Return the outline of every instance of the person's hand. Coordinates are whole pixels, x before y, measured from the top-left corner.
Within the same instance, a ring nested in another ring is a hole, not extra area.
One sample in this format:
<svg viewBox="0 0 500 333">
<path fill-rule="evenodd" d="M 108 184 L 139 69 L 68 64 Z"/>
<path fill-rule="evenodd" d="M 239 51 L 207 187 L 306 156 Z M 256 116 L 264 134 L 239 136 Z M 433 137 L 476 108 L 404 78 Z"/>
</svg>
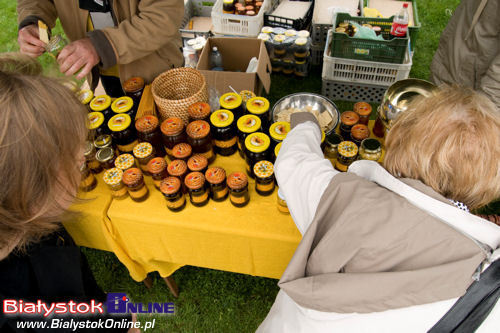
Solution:
<svg viewBox="0 0 500 333">
<path fill-rule="evenodd" d="M 57 58 L 61 72 L 68 76 L 74 74 L 81 69 L 80 73 L 75 77 L 78 79 L 82 79 L 90 72 L 92 68 L 100 62 L 100 58 L 95 48 L 88 37 L 83 39 L 77 40 L 67 45 L 59 54 Z"/>
<path fill-rule="evenodd" d="M 32 57 L 37 57 L 41 55 L 45 52 L 45 43 L 39 39 L 39 34 L 37 25 L 33 24 L 26 26 L 19 30 L 18 37 L 18 41 L 20 48 L 20 52 L 24 54 L 28 55 Z"/>
</svg>

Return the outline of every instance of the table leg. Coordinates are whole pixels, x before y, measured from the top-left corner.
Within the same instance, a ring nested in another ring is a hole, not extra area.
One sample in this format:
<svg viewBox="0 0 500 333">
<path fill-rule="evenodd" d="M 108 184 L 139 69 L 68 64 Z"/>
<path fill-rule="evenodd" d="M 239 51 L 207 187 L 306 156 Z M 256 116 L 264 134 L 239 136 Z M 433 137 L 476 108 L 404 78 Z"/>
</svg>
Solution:
<svg viewBox="0 0 500 333">
<path fill-rule="evenodd" d="M 163 279 L 165 282 L 170 291 L 175 298 L 178 298 L 179 293 L 178 291 L 178 287 L 175 281 L 172 276 L 167 276 L 169 277 L 164 277 Z"/>
<path fill-rule="evenodd" d="M 153 285 L 153 279 L 148 275 L 143 281 L 143 282 L 147 289 L 151 289 Z"/>
</svg>

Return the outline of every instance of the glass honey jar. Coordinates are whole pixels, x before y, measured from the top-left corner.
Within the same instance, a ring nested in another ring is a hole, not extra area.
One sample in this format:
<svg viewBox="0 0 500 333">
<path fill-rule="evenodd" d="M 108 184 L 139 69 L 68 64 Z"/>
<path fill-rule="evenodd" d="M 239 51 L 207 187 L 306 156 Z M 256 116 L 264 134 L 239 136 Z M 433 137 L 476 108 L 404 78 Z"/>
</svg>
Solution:
<svg viewBox="0 0 500 333">
<path fill-rule="evenodd" d="M 149 174 L 149 172 L 147 166 L 150 160 L 154 159 L 154 149 L 152 145 L 147 142 L 143 142 L 136 145 L 133 150 L 133 154 L 134 156 L 137 160 L 140 168 L 145 174 Z"/>
<path fill-rule="evenodd" d="M 187 174 L 185 178 L 184 183 L 188 191 L 190 198 L 191 203 L 196 207 L 200 207 L 204 206 L 208 203 L 209 199 L 209 194 L 207 189 L 205 185 L 205 178 L 203 174 L 199 172 L 192 172 Z"/>
<path fill-rule="evenodd" d="M 123 170 L 116 168 L 112 168 L 105 171 L 103 178 L 104 183 L 108 186 L 111 192 L 112 197 L 116 199 L 123 199 L 127 197 L 128 193 L 127 187 L 123 183 Z"/>
<path fill-rule="evenodd" d="M 120 154 L 115 160 L 115 167 L 120 169 L 123 171 L 127 170 L 131 168 L 135 167 L 135 160 L 132 154 Z"/>
<path fill-rule="evenodd" d="M 359 118 L 358 114 L 352 111 L 346 111 L 341 114 L 340 120 L 341 122 L 339 128 L 340 129 L 340 133 L 344 140 L 349 140 L 350 138 L 350 134 L 352 126 L 353 126 L 359 122 Z"/>
<path fill-rule="evenodd" d="M 253 169 L 255 164 L 260 161 L 265 160 L 270 160 L 271 156 L 270 145 L 270 138 L 265 134 L 261 132 L 257 132 L 251 134 L 246 137 L 245 142 L 245 157 L 247 165 L 247 173 L 250 177 L 254 178 Z"/>
<path fill-rule="evenodd" d="M 151 176 L 152 176 L 153 182 L 156 188 L 159 189 L 161 181 L 168 176 L 167 164 L 164 158 L 158 157 L 157 157 L 150 160 L 147 165 L 148 171 Z"/>
<path fill-rule="evenodd" d="M 94 140 L 94 146 L 98 149 L 109 148 L 107 147 L 112 148 L 112 139 L 111 135 L 107 134 L 103 135 L 101 135 L 96 137 Z"/>
<path fill-rule="evenodd" d="M 172 154 L 174 159 L 176 160 L 180 160 L 187 161 L 192 154 L 192 148 L 189 144 L 185 143 L 182 143 L 175 145 L 172 150 Z"/>
<path fill-rule="evenodd" d="M 87 141 L 86 141 L 85 145 L 84 154 L 88 168 L 90 169 L 92 173 L 98 173 L 102 171 L 102 168 L 99 162 L 96 158 L 96 151 L 95 147 L 91 142 Z"/>
<path fill-rule="evenodd" d="M 76 95 L 78 99 L 87 109 L 87 111 L 91 112 L 90 105 L 91 100 L 93 99 L 94 95 L 92 91 L 87 89 L 82 89 L 84 90 L 80 90 Z"/>
<path fill-rule="evenodd" d="M 171 211 L 178 212 L 185 208 L 186 204 L 186 200 L 183 192 L 180 179 L 176 177 L 167 177 L 161 181 L 160 190 L 164 196 L 166 200 L 167 204 L 167 208 Z"/>
<path fill-rule="evenodd" d="M 103 169 L 107 170 L 115 167 L 114 163 L 116 158 L 114 150 L 110 147 L 104 147 L 106 148 L 99 149 L 96 154 L 96 158 L 97 160 L 100 164 Z"/>
<path fill-rule="evenodd" d="M 80 168 L 81 180 L 79 184 L 79 190 L 83 192 L 89 192 L 95 189 L 97 185 L 97 181 L 94 175 L 88 167 L 86 163 L 83 163 Z"/>
<path fill-rule="evenodd" d="M 361 142 L 361 145 L 359 151 L 359 157 L 364 160 L 368 160 L 379 161 L 382 155 L 382 151 L 381 144 L 377 139 L 371 138 L 367 138 Z"/>
<path fill-rule="evenodd" d="M 138 138 L 140 142 L 148 142 L 154 147 L 155 156 L 160 157 L 164 157 L 166 154 L 165 149 L 163 143 L 162 135 L 159 126 L 159 121 L 157 117 L 152 115 L 146 115 L 136 120 L 135 125 L 137 133 Z"/>
<path fill-rule="evenodd" d="M 246 206 L 249 202 L 250 198 L 248 190 L 248 179 L 246 175 L 242 172 L 232 172 L 227 178 L 227 183 L 229 190 L 229 194 L 230 202 L 236 207 L 242 207 Z"/>
<path fill-rule="evenodd" d="M 351 129 L 351 140 L 359 147 L 362 141 L 370 136 L 370 131 L 367 125 L 359 124 L 355 124 Z"/>
<path fill-rule="evenodd" d="M 186 129 L 187 137 L 187 142 L 191 145 L 193 153 L 201 154 L 205 156 L 210 164 L 215 159 L 215 155 L 213 151 L 212 138 L 210 130 L 210 126 L 208 122 L 201 120 L 197 120 L 189 123 Z"/>
<path fill-rule="evenodd" d="M 268 161 L 258 161 L 255 165 L 253 170 L 256 178 L 255 187 L 257 193 L 262 196 L 267 196 L 273 193 L 275 188 L 274 171 L 273 164 Z"/>
<path fill-rule="evenodd" d="M 297 38 L 294 43 L 293 48 L 294 52 L 294 57 L 296 62 L 305 62 L 309 54 L 309 47 L 307 38 Z"/>
<path fill-rule="evenodd" d="M 93 139 L 101 135 L 104 135 L 110 133 L 110 132 L 108 128 L 106 123 L 105 125 L 105 119 L 104 115 L 100 112 L 91 112 L 89 113 L 88 114 L 88 121 L 87 126 L 89 130 L 89 137 Z"/>
<path fill-rule="evenodd" d="M 107 95 L 101 95 L 94 97 L 91 101 L 89 105 L 92 112 L 101 112 L 104 116 L 106 121 L 110 119 L 113 115 L 113 113 L 111 109 L 111 97 Z"/>
<path fill-rule="evenodd" d="M 167 170 L 169 175 L 172 176 L 177 177 L 182 181 L 180 182 L 184 182 L 185 178 L 185 176 L 188 174 L 188 170 L 186 162 L 182 160 L 174 160 L 168 164 Z"/>
<path fill-rule="evenodd" d="M 239 118 L 237 122 L 238 134 L 238 147 L 241 158 L 245 158 L 244 152 L 245 150 L 245 140 L 248 135 L 256 132 L 261 130 L 261 119 L 254 115 L 245 115 Z"/>
<path fill-rule="evenodd" d="M 219 102 L 221 109 L 223 109 L 228 110 L 232 112 L 237 121 L 240 117 L 244 115 L 244 111 L 242 103 L 242 99 L 240 95 L 239 94 L 230 92 L 225 94 L 220 97 Z"/>
<path fill-rule="evenodd" d="M 372 112 L 372 108 L 370 104 L 366 102 L 358 102 L 354 104 L 354 109 L 353 107 L 354 112 L 358 114 L 359 116 L 359 123 L 368 126 L 370 116 Z"/>
<path fill-rule="evenodd" d="M 145 82 L 143 78 L 139 77 L 133 77 L 126 80 L 123 84 L 123 89 L 126 95 L 126 96 L 130 97 L 134 100 L 134 104 L 138 106 L 140 102 L 145 85 Z"/>
<path fill-rule="evenodd" d="M 285 42 L 286 36 L 282 34 L 276 34 L 273 38 L 273 42 L 274 56 L 275 58 L 282 59 L 285 57 L 286 53 L 286 47 Z"/>
<path fill-rule="evenodd" d="M 186 142 L 187 140 L 186 134 L 184 130 L 184 123 L 181 118 L 174 117 L 170 117 L 163 121 L 161 125 L 161 130 L 163 138 L 163 142 L 167 155 L 173 160 L 172 150 L 174 146 L 180 143 Z"/>
<path fill-rule="evenodd" d="M 266 130 L 269 126 L 270 118 L 269 110 L 270 104 L 266 98 L 262 97 L 255 97 L 248 100 L 246 104 L 246 108 L 248 113 L 256 116 L 260 118 L 262 128 Z"/>
<path fill-rule="evenodd" d="M 227 185 L 226 178 L 226 174 L 224 169 L 219 167 L 210 167 L 205 173 L 206 180 L 210 188 L 211 197 L 214 201 L 218 202 L 223 201 L 227 198 L 229 191 Z"/>
<path fill-rule="evenodd" d="M 326 137 L 325 144 L 324 152 L 325 158 L 329 159 L 333 164 L 334 162 L 337 157 L 338 146 L 343 140 L 343 139 L 340 135 L 335 133 L 331 133 Z"/>
<path fill-rule="evenodd" d="M 111 108 L 114 114 L 127 114 L 129 115 L 131 119 L 135 119 L 135 116 L 134 103 L 132 98 L 127 96 L 123 96 L 118 98 L 114 100 L 111 106 Z"/>
<path fill-rule="evenodd" d="M 335 168 L 342 172 L 346 172 L 349 166 L 356 160 L 358 153 L 358 148 L 354 142 L 348 141 L 342 141 L 338 146 L 338 152 L 337 159 L 335 163 Z"/>
<path fill-rule="evenodd" d="M 187 164 L 188 168 L 190 172 L 200 172 L 204 174 L 207 169 L 208 165 L 208 161 L 205 156 L 204 156 L 200 154 L 195 154 L 188 159 Z"/>
<path fill-rule="evenodd" d="M 235 12 L 234 0 L 223 0 L 223 13 L 226 14 L 234 14 Z"/>
<path fill-rule="evenodd" d="M 227 110 L 217 110 L 211 114 L 210 119 L 212 126 L 211 130 L 213 134 L 213 143 L 215 152 L 220 155 L 225 156 L 229 156 L 235 153 L 237 149 L 237 141 L 236 128 L 234 120 L 234 116 L 232 112 Z"/>
<path fill-rule="evenodd" d="M 108 126 L 111 131 L 113 141 L 116 145 L 117 149 L 122 153 L 131 153 L 133 149 L 138 143 L 135 128 L 132 123 L 131 117 L 127 114 L 118 114 L 110 118 L 108 122 Z"/>
<path fill-rule="evenodd" d="M 210 114 L 211 110 L 209 104 L 204 102 L 198 102 L 193 104 L 188 107 L 189 122 L 191 122 L 197 120 L 203 120 L 208 122 L 210 119 Z"/>
<path fill-rule="evenodd" d="M 269 129 L 269 133 L 272 140 L 271 143 L 271 149 L 275 148 L 277 144 L 281 143 L 284 140 L 291 129 L 290 127 L 290 123 L 288 122 L 280 121 L 282 122 L 276 122 L 271 125 Z"/>
<path fill-rule="evenodd" d="M 123 182 L 127 189 L 131 199 L 137 202 L 141 202 L 146 200 L 149 195 L 149 191 L 147 187 L 144 182 L 144 177 L 142 171 L 138 168 L 131 168 L 123 172 Z"/>
</svg>

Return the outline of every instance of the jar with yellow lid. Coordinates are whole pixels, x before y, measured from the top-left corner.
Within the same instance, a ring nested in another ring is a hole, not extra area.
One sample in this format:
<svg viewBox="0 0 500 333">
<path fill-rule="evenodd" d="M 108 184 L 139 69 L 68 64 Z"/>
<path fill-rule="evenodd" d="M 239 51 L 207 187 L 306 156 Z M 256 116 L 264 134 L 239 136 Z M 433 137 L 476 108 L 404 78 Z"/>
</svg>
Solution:
<svg viewBox="0 0 500 333">
<path fill-rule="evenodd" d="M 209 194 L 207 189 L 205 185 L 205 178 L 203 174 L 199 172 L 190 172 L 185 178 L 184 183 L 188 191 L 190 198 L 191 203 L 196 207 L 200 207 L 204 206 L 208 203 L 209 199 Z"/>
<path fill-rule="evenodd" d="M 246 110 L 246 107 L 247 101 L 251 99 L 252 98 L 256 97 L 256 94 L 253 92 L 249 90 L 243 90 L 239 93 L 242 99 L 242 105 L 245 110 Z"/>
<path fill-rule="evenodd" d="M 82 104 L 86 106 L 88 111 L 91 112 L 90 105 L 91 100 L 93 99 L 94 95 L 92 91 L 87 89 L 82 89 L 84 90 L 80 90 L 76 95 L 78 99 Z"/>
<path fill-rule="evenodd" d="M 295 68 L 294 61 L 290 59 L 284 59 L 283 62 L 283 69 L 282 71 L 284 75 L 290 76 L 295 73 Z"/>
<path fill-rule="evenodd" d="M 149 173 L 152 177 L 155 187 L 159 189 L 160 187 L 161 180 L 162 180 L 168 176 L 167 164 L 164 158 L 160 157 L 155 157 L 148 162 L 147 167 Z"/>
<path fill-rule="evenodd" d="M 294 73 L 297 78 L 304 78 L 308 76 L 309 70 L 309 62 L 305 60 L 303 61 L 297 61 L 295 62 Z"/>
<path fill-rule="evenodd" d="M 305 62 L 309 54 L 309 49 L 310 47 L 307 38 L 297 38 L 294 43 L 293 47 L 293 51 L 294 57 L 296 62 Z"/>
<path fill-rule="evenodd" d="M 104 147 L 106 148 L 99 149 L 96 154 L 96 158 L 97 160 L 100 164 L 103 169 L 107 170 L 115 167 L 114 163 L 116 158 L 115 153 L 115 151 L 110 147 Z"/>
<path fill-rule="evenodd" d="M 273 47 L 274 51 L 273 53 L 275 58 L 277 58 L 281 59 L 285 57 L 286 53 L 286 46 L 285 44 L 286 36 L 281 34 L 278 34 L 273 37 Z"/>
<path fill-rule="evenodd" d="M 87 126 L 89 130 L 89 137 L 91 138 L 95 138 L 101 135 L 109 134 L 110 132 L 105 122 L 105 118 L 102 112 L 91 112 L 87 114 L 88 118 L 88 121 Z"/>
<path fill-rule="evenodd" d="M 362 141 L 361 144 L 359 151 L 359 157 L 364 160 L 366 160 L 379 161 L 382 155 L 382 151 L 381 144 L 377 139 L 371 138 L 367 138 Z"/>
<path fill-rule="evenodd" d="M 335 168 L 342 172 L 346 172 L 349 166 L 356 160 L 358 153 L 358 149 L 357 145 L 353 142 L 349 141 L 342 141 L 338 146 L 338 152 L 337 159 L 335 163 Z"/>
<path fill-rule="evenodd" d="M 167 207 L 170 211 L 177 212 L 181 211 L 186 205 L 186 200 L 184 194 L 182 190 L 181 181 L 176 177 L 167 177 L 161 181 L 160 190 L 164 196 L 167 202 Z"/>
<path fill-rule="evenodd" d="M 205 156 L 204 156 L 200 154 L 195 154 L 188 159 L 187 164 L 188 168 L 190 172 L 200 172 L 204 174 L 207 169 L 208 165 L 208 161 Z"/>
<path fill-rule="evenodd" d="M 210 164 L 215 159 L 215 155 L 213 151 L 212 138 L 210 130 L 210 125 L 207 121 L 200 120 L 189 123 L 186 129 L 187 137 L 187 141 L 191 146 L 194 153 L 201 154 L 205 156 Z"/>
<path fill-rule="evenodd" d="M 370 136 L 370 131 L 367 125 L 361 124 L 358 123 L 351 128 L 351 140 L 359 147 L 362 141 Z"/>
<path fill-rule="evenodd" d="M 149 173 L 149 169 L 148 171 L 147 165 L 154 157 L 154 149 L 152 145 L 147 142 L 143 142 L 136 145 L 133 150 L 133 154 L 134 156 L 137 160 L 139 164 L 140 169 L 142 170 L 144 174 L 148 175 Z"/>
<path fill-rule="evenodd" d="M 269 129 L 270 136 L 272 140 L 271 144 L 271 148 L 273 151 L 277 144 L 281 143 L 286 137 L 287 135 L 290 131 L 291 130 L 289 122 L 281 121 L 280 122 L 276 122 L 271 125 Z"/>
<path fill-rule="evenodd" d="M 135 115 L 136 113 L 134 107 L 134 103 L 132 98 L 127 96 L 123 96 L 118 98 L 114 100 L 111 106 L 111 108 L 114 114 L 127 114 L 129 115 L 131 119 L 135 119 Z"/>
<path fill-rule="evenodd" d="M 111 109 L 111 97 L 107 95 L 100 95 L 94 97 L 89 104 L 91 111 L 96 112 L 101 112 L 104 116 L 106 120 L 108 120 L 113 116 L 113 112 Z"/>
<path fill-rule="evenodd" d="M 261 29 L 261 33 L 264 33 L 270 35 L 274 33 L 274 31 L 273 27 L 267 26 L 263 26 Z"/>
<path fill-rule="evenodd" d="M 103 178 L 104 183 L 108 186 L 111 192 L 112 197 L 116 199 L 125 199 L 128 195 L 128 191 L 123 182 L 123 170 L 116 168 L 112 168 L 105 171 Z"/>
<path fill-rule="evenodd" d="M 89 192 L 95 189 L 97 185 L 97 181 L 94 175 L 88 167 L 86 163 L 83 163 L 80 168 L 81 180 L 79 184 L 79 190 L 83 192 Z"/>
<path fill-rule="evenodd" d="M 242 207 L 246 206 L 249 202 L 250 198 L 248 190 L 248 179 L 246 175 L 242 172 L 232 172 L 227 178 L 227 183 L 229 190 L 229 194 L 230 202 L 236 207 Z"/>
<path fill-rule="evenodd" d="M 123 173 L 123 180 L 122 180 L 124 184 L 127 188 L 129 194 L 132 200 L 139 202 L 145 201 L 149 196 L 149 191 L 147 187 L 144 182 L 144 177 L 142 171 L 138 168 L 130 168 Z"/>
<path fill-rule="evenodd" d="M 227 198 L 229 191 L 227 185 L 226 178 L 226 174 L 224 169 L 219 167 L 210 167 L 205 173 L 205 177 L 208 184 L 210 188 L 211 197 L 214 201 L 218 202 L 223 201 Z"/>
<path fill-rule="evenodd" d="M 277 194 L 277 205 L 278 211 L 284 214 L 290 214 L 286 201 L 280 189 L 278 189 Z"/>
<path fill-rule="evenodd" d="M 108 126 L 111 131 L 112 138 L 118 149 L 121 153 L 131 153 L 138 142 L 135 127 L 132 122 L 131 117 L 127 114 L 117 114 L 108 121 Z"/>
<path fill-rule="evenodd" d="M 297 32 L 297 37 L 300 38 L 304 38 L 308 39 L 310 36 L 310 32 L 307 30 L 301 30 Z"/>
<path fill-rule="evenodd" d="M 277 158 L 282 145 L 282 142 L 281 142 L 277 144 L 274 149 L 273 154 L 273 161 L 276 161 Z"/>
<path fill-rule="evenodd" d="M 135 122 L 135 126 L 137 133 L 138 138 L 140 142 L 149 142 L 153 146 L 154 150 L 155 156 L 162 157 L 166 155 L 165 149 L 163 143 L 162 135 L 159 126 L 159 121 L 157 117 L 152 115 L 147 115 L 140 118 Z"/>
<path fill-rule="evenodd" d="M 247 136 L 245 140 L 245 157 L 247 165 L 247 172 L 250 177 L 254 178 L 253 169 L 255 164 L 260 161 L 265 160 L 270 160 L 271 156 L 270 144 L 270 140 L 269 136 L 261 132 L 256 132 Z"/>
<path fill-rule="evenodd" d="M 145 85 L 145 82 L 143 78 L 139 77 L 131 77 L 123 83 L 123 89 L 126 95 L 126 96 L 130 97 L 134 100 L 134 104 L 138 106 L 140 102 Z"/>
<path fill-rule="evenodd" d="M 246 137 L 250 134 L 261 130 L 261 122 L 260 118 L 254 115 L 246 115 L 237 120 L 238 136 L 238 143 L 239 153 L 242 158 L 245 158 L 245 141 Z"/>
<path fill-rule="evenodd" d="M 189 144 L 185 143 L 180 143 L 173 147 L 172 152 L 173 158 L 176 160 L 180 160 L 187 161 L 192 154 L 192 148 Z"/>
<path fill-rule="evenodd" d="M 49 41 L 44 47 L 47 53 L 55 59 L 57 59 L 57 58 L 59 54 L 68 43 L 68 42 L 65 38 L 58 34 L 58 35 L 53 36 Z"/>
<path fill-rule="evenodd" d="M 95 138 L 94 141 L 94 145 L 97 149 L 101 149 L 109 147 L 112 148 L 112 139 L 111 135 L 107 134 L 103 134 L 105 135 L 100 135 Z"/>
<path fill-rule="evenodd" d="M 203 120 L 208 122 L 210 118 L 210 115 L 211 109 L 209 104 L 204 102 L 198 102 L 193 104 L 188 107 L 189 122 L 191 122 L 197 120 Z"/>
<path fill-rule="evenodd" d="M 169 157 L 173 159 L 172 149 L 176 145 L 187 141 L 186 134 L 184 130 L 184 123 L 181 118 L 174 117 L 170 117 L 163 121 L 161 125 L 161 130 L 163 138 L 163 143 L 166 151 Z"/>
<path fill-rule="evenodd" d="M 214 149 L 217 154 L 224 156 L 229 156 L 235 153 L 237 149 L 237 139 L 235 122 L 233 112 L 226 110 L 217 110 L 211 114 L 210 119 L 212 125 L 211 130 L 213 134 L 213 139 Z"/>
<path fill-rule="evenodd" d="M 260 161 L 255 164 L 253 171 L 256 177 L 255 188 L 257 193 L 262 196 L 267 196 L 273 193 L 275 188 L 274 173 L 274 168 L 272 163 L 268 161 Z"/>
<path fill-rule="evenodd" d="M 174 160 L 168 164 L 167 170 L 169 175 L 172 176 L 177 177 L 182 181 L 180 182 L 184 182 L 185 176 L 189 173 L 188 169 L 187 164 L 185 161 L 181 160 Z"/>
<path fill-rule="evenodd" d="M 84 154 L 86 162 L 88 167 L 91 171 L 93 173 L 98 173 L 102 171 L 102 168 L 99 162 L 96 158 L 96 151 L 95 147 L 91 142 L 87 141 L 86 141 L 85 145 Z"/>
<path fill-rule="evenodd" d="M 345 111 L 341 114 L 340 119 L 340 123 L 339 127 L 341 136 L 346 140 L 350 140 L 350 134 L 352 126 L 353 126 L 359 122 L 359 115 L 352 111 Z"/>
<path fill-rule="evenodd" d="M 259 39 L 263 41 L 264 41 L 268 54 L 272 54 L 274 49 L 273 47 L 272 40 L 270 35 L 265 33 L 261 33 L 256 37 Z"/>
<path fill-rule="evenodd" d="M 267 129 L 269 126 L 269 121 L 270 116 L 269 112 L 270 104 L 267 98 L 261 97 L 255 97 L 248 100 L 246 104 L 246 108 L 249 114 L 253 114 L 260 118 L 262 128 Z"/>
<path fill-rule="evenodd" d="M 368 125 L 370 116 L 372 112 L 372 108 L 370 104 L 366 102 L 358 102 L 354 104 L 354 112 L 356 112 L 359 116 L 359 123 L 364 125 Z"/>
<path fill-rule="evenodd" d="M 244 111 L 242 103 L 242 98 L 239 94 L 230 92 L 225 94 L 220 97 L 219 101 L 221 109 L 229 110 L 229 111 L 233 112 L 233 114 L 236 120 L 244 114 Z"/>
<path fill-rule="evenodd" d="M 234 14 L 235 11 L 234 0 L 223 0 L 223 13 L 226 14 Z"/>
<path fill-rule="evenodd" d="M 125 171 L 131 168 L 135 167 L 135 160 L 132 154 L 120 154 L 115 160 L 115 167 L 120 169 L 123 171 Z"/>
<path fill-rule="evenodd" d="M 337 157 L 338 147 L 338 146 L 343 140 L 343 139 L 339 134 L 333 133 L 331 133 L 326 137 L 324 151 L 325 158 L 329 159 L 332 163 L 333 164 L 334 164 Z"/>
</svg>

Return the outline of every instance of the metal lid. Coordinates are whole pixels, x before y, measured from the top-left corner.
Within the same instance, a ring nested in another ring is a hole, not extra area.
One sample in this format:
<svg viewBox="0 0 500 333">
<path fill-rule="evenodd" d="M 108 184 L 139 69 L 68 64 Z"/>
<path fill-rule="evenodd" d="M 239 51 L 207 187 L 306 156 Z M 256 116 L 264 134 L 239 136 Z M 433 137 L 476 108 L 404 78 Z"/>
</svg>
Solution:
<svg viewBox="0 0 500 333">
<path fill-rule="evenodd" d="M 153 153 L 153 146 L 148 142 L 144 142 L 137 144 L 133 149 L 133 153 L 136 158 L 146 158 L 152 155 Z"/>
<path fill-rule="evenodd" d="M 240 95 L 236 93 L 227 93 L 221 96 L 219 100 L 220 106 L 225 109 L 232 110 L 238 107 L 242 104 L 242 99 Z"/>
<path fill-rule="evenodd" d="M 260 115 L 268 111 L 270 106 L 269 102 L 266 98 L 262 97 L 254 97 L 250 99 L 246 102 L 246 107 L 249 112 L 253 114 Z"/>
<path fill-rule="evenodd" d="M 381 144 L 377 139 L 371 138 L 366 138 L 368 139 L 364 139 L 361 143 L 361 147 L 368 153 L 377 153 L 381 151 Z"/>
<path fill-rule="evenodd" d="M 96 111 L 103 111 L 109 108 L 111 104 L 111 97 L 107 95 L 100 95 L 95 97 L 94 97 L 90 103 L 90 106 L 91 110 Z"/>
<path fill-rule="evenodd" d="M 290 123 L 282 121 L 280 122 L 276 122 L 271 125 L 269 131 L 272 138 L 278 141 L 283 141 L 286 137 L 287 135 L 290 131 Z"/>
<path fill-rule="evenodd" d="M 118 156 L 115 161 L 115 166 L 120 169 L 125 170 L 130 168 L 135 164 L 135 160 L 132 154 L 122 154 Z"/>
<path fill-rule="evenodd" d="M 123 96 L 123 97 L 118 98 L 112 103 L 111 107 L 112 111 L 119 114 L 119 113 L 123 113 L 127 112 L 131 109 L 132 109 L 134 103 L 133 102 L 132 98 L 127 96 Z"/>
<path fill-rule="evenodd" d="M 85 90 L 81 90 L 77 93 L 77 97 L 81 103 L 85 105 L 89 103 L 92 100 L 93 96 L 94 96 L 92 91 L 87 89 L 83 89 Z"/>
<path fill-rule="evenodd" d="M 254 115 L 245 115 L 241 117 L 240 117 L 237 122 L 237 126 L 240 131 L 244 133 L 252 133 L 258 131 L 261 127 L 261 122 L 260 118 Z"/>
<path fill-rule="evenodd" d="M 348 158 L 356 156 L 358 152 L 358 148 L 356 144 L 354 142 L 348 141 L 342 141 L 338 146 L 338 153 L 343 156 Z"/>
<path fill-rule="evenodd" d="M 130 116 L 127 114 L 117 114 L 110 118 L 108 122 L 108 127 L 111 131 L 116 132 L 122 131 L 126 129 L 130 126 L 132 121 Z"/>
<path fill-rule="evenodd" d="M 99 128 L 104 122 L 105 118 L 102 112 L 91 112 L 87 114 L 88 118 L 88 127 L 91 131 L 92 130 Z"/>
<path fill-rule="evenodd" d="M 112 142 L 112 138 L 111 135 L 107 134 L 103 134 L 105 135 L 100 135 L 94 140 L 94 144 L 96 148 L 101 149 L 110 146 Z"/>
<path fill-rule="evenodd" d="M 114 150 L 110 147 L 106 147 L 97 151 L 96 156 L 96 158 L 99 162 L 103 163 L 107 162 L 113 159 L 114 155 Z"/>
<path fill-rule="evenodd" d="M 91 156 L 95 151 L 95 147 L 94 146 L 90 141 L 86 141 L 85 144 L 84 152 L 84 156 L 87 157 Z"/>
</svg>

